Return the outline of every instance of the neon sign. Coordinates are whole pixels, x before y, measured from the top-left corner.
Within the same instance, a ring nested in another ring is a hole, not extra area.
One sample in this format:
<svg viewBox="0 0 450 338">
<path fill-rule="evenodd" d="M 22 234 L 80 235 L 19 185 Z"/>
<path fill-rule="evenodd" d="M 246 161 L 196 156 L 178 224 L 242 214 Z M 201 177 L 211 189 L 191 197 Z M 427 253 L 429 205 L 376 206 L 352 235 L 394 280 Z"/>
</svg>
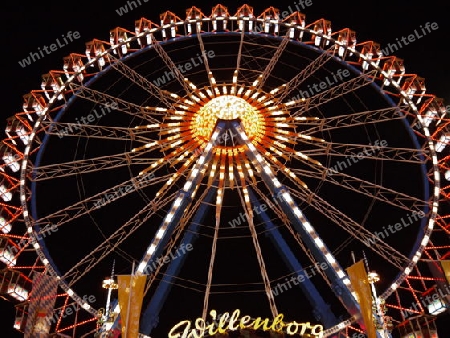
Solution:
<svg viewBox="0 0 450 338">
<path fill-rule="evenodd" d="M 283 321 L 284 315 L 279 313 L 272 321 L 268 318 L 263 319 L 260 317 L 254 319 L 247 315 L 241 317 L 240 309 L 237 309 L 230 315 L 227 311 L 221 316 L 218 323 L 207 324 L 203 318 L 198 318 L 193 322 L 189 320 L 184 320 L 173 326 L 168 335 L 169 338 L 200 338 L 217 334 L 221 334 L 230 331 L 236 331 L 242 329 L 247 329 L 268 331 L 272 331 L 280 333 L 284 333 L 291 336 L 302 336 L 308 334 L 315 338 L 323 338 L 323 325 L 313 325 L 309 323 L 285 322 Z M 211 309 L 210 314 L 214 321 L 216 320 L 217 312 Z"/>
</svg>

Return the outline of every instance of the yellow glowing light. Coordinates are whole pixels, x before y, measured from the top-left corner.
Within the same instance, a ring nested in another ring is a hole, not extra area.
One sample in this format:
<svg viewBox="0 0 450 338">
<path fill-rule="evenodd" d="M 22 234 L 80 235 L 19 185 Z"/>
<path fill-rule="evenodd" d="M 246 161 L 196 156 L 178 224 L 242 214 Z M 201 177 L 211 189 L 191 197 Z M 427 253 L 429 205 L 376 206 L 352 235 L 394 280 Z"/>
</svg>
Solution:
<svg viewBox="0 0 450 338">
<path fill-rule="evenodd" d="M 243 125 L 249 139 L 253 139 L 258 133 L 263 133 L 265 125 L 264 117 L 261 115 L 257 109 L 245 100 L 237 96 L 231 95 L 222 95 L 212 99 L 199 109 L 192 121 L 192 128 L 194 135 L 203 140 L 209 140 L 212 132 L 218 120 L 229 120 L 240 119 Z"/>
<path fill-rule="evenodd" d="M 168 338 L 191 337 L 193 331 L 196 332 L 195 336 L 199 338 L 214 335 L 218 333 L 222 334 L 228 331 L 235 331 L 247 328 L 255 330 L 269 331 L 281 333 L 285 333 L 290 336 L 304 337 L 306 333 L 309 337 L 322 338 L 324 334 L 322 325 L 315 325 L 310 323 L 284 322 L 284 315 L 280 314 L 271 320 L 268 318 L 263 319 L 259 317 L 255 319 L 247 315 L 242 317 L 239 308 L 231 314 L 227 312 L 222 315 L 218 324 L 207 324 L 204 319 L 198 318 L 194 321 L 184 320 L 173 326 L 168 335 Z M 211 310 L 209 315 L 216 321 L 217 310 Z"/>
</svg>

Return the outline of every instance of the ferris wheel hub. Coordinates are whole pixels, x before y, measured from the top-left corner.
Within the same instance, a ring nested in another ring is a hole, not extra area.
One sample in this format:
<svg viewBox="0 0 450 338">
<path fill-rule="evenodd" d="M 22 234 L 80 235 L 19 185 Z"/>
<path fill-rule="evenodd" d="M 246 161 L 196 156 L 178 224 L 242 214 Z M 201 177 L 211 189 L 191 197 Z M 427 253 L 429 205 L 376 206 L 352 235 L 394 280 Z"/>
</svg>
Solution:
<svg viewBox="0 0 450 338">
<path fill-rule="evenodd" d="M 264 119 L 258 109 L 244 99 L 234 95 L 223 95 L 213 98 L 198 110 L 192 124 L 192 128 L 195 134 L 205 140 L 208 140 L 218 120 L 226 120 L 230 121 L 239 119 L 243 125 L 249 138 L 252 138 L 260 133 L 264 126 Z"/>
</svg>

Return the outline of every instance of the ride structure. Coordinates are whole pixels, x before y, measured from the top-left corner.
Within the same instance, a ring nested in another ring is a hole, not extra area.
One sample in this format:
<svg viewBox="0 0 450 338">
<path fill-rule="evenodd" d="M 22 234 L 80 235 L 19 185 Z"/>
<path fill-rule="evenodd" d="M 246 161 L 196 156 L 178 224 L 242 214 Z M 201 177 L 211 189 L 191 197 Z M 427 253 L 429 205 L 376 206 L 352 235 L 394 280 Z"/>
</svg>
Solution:
<svg viewBox="0 0 450 338">
<path fill-rule="evenodd" d="M 133 31 L 118 27 L 110 31 L 109 41 L 95 39 L 86 43 L 85 54 L 72 53 L 64 59 L 63 71 L 52 71 L 42 76 L 42 88 L 24 96 L 23 111 L 9 119 L 2 147 L 2 211 L 0 259 L 5 265 L 0 278 L 0 293 L 18 303 L 17 330 L 47 330 L 58 335 L 109 336 L 125 323 L 117 301 L 115 274 L 129 273 L 131 264 L 138 263 L 133 275 L 147 276 L 139 331 L 142 336 L 166 336 L 180 320 L 198 317 L 205 323 L 219 312 L 231 314 L 237 307 L 251 318 L 285 318 L 285 322 L 302 321 L 324 326 L 323 337 L 343 337 L 366 330 L 359 301 L 346 272 L 354 255 L 366 262 L 373 299 L 373 311 L 379 337 L 389 337 L 394 329 L 406 338 L 421 331 L 437 337 L 433 319 L 446 312 L 450 294 L 443 264 L 449 258 L 448 191 L 448 142 L 450 138 L 448 112 L 443 100 L 427 93 L 423 77 L 407 73 L 402 59 L 385 55 L 374 41 L 357 42 L 355 31 L 346 28 L 333 32 L 329 21 L 323 19 L 307 24 L 305 15 L 296 11 L 285 18 L 272 6 L 256 17 L 250 5 L 243 5 L 231 16 L 226 6 L 216 5 L 208 17 L 197 6 L 187 10 L 185 21 L 169 10 L 161 15 L 159 24 L 144 18 L 137 20 Z M 52 314 L 30 311 L 31 304 L 43 296 L 35 286 L 41 273 L 57 281 L 57 290 L 51 295 Z M 109 292 L 93 291 L 93 285 L 99 285 L 114 261 L 114 273 L 102 283 Z M 269 332 L 288 335 L 294 329 L 272 325 Z M 241 335 L 250 334 L 241 326 Z M 186 311 L 178 311 L 181 302 Z"/>
</svg>

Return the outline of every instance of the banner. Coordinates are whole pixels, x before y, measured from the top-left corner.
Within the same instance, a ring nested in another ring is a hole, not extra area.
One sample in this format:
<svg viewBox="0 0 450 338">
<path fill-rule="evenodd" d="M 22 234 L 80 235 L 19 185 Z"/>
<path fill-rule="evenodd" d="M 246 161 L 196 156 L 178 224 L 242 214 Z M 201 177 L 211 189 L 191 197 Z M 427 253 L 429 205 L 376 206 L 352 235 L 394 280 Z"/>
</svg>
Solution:
<svg viewBox="0 0 450 338">
<path fill-rule="evenodd" d="M 56 300 L 58 283 L 56 278 L 36 271 L 33 278 L 32 289 L 29 298 L 28 318 L 27 319 L 24 334 L 24 338 L 41 338 L 48 337 L 52 322 L 54 306 Z"/>
<path fill-rule="evenodd" d="M 447 283 L 449 283 L 450 285 L 450 260 L 442 260 L 441 263 L 442 268 L 444 272 L 445 278 L 446 276 Z"/>
<path fill-rule="evenodd" d="M 374 321 L 373 317 L 372 302 L 372 296 L 371 287 L 369 283 L 363 260 L 361 260 L 348 268 L 347 271 L 349 277 L 354 291 L 355 291 L 360 307 L 365 327 L 366 333 L 368 338 L 376 338 L 376 330 Z"/>
<path fill-rule="evenodd" d="M 139 322 L 146 280 L 146 275 L 135 276 L 127 275 L 118 275 L 118 298 L 120 309 L 120 314 L 122 326 L 122 338 L 137 338 L 139 334 Z M 126 322 L 128 317 L 128 323 Z"/>
</svg>

